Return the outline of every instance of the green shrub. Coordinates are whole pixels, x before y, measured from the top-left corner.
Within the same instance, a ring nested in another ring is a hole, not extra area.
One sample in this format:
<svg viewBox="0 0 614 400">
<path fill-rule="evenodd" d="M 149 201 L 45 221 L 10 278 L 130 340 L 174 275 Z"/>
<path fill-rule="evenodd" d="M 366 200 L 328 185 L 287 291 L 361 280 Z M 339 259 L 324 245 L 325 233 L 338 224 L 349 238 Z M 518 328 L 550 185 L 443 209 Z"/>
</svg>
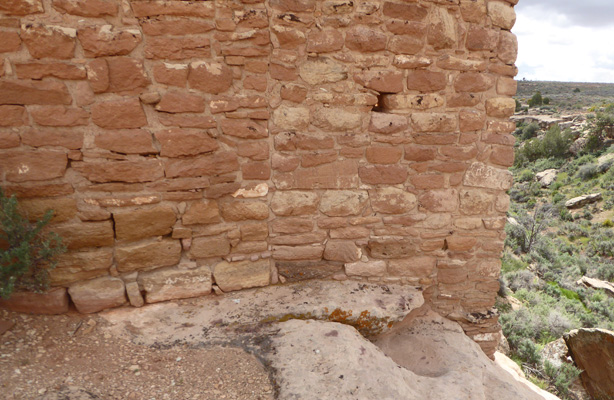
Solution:
<svg viewBox="0 0 614 400">
<path fill-rule="evenodd" d="M 531 181 L 534 179 L 535 175 L 530 169 L 525 169 L 521 171 L 517 178 L 517 181 L 520 182 L 524 182 Z"/>
<path fill-rule="evenodd" d="M 52 218 L 53 213 L 50 209 L 41 220 L 31 223 L 18 212 L 18 204 L 16 196 L 6 197 L 0 188 L 0 241 L 6 242 L 6 248 L 0 249 L 0 296 L 7 299 L 15 289 L 22 289 L 39 292 L 47 290 L 49 285 L 49 271 L 56 266 L 55 257 L 65 251 L 65 247 L 62 245 L 60 237 L 53 233 L 44 233 L 43 229 Z"/>
<path fill-rule="evenodd" d="M 553 385 L 560 396 L 567 396 L 569 393 L 569 385 L 580 375 L 581 371 L 571 363 L 563 363 L 558 367 L 555 366 L 547 360 L 545 360 L 543 366 L 543 370 L 551 385 Z"/>
<path fill-rule="evenodd" d="M 522 132 L 521 139 L 524 140 L 530 139 L 535 137 L 537 133 L 540 129 L 539 125 L 534 122 L 522 128 Z"/>
<path fill-rule="evenodd" d="M 599 173 L 598 166 L 594 164 L 587 164 L 580 167 L 577 173 L 577 175 L 582 181 L 586 181 L 595 178 Z"/>
<path fill-rule="evenodd" d="M 523 165 L 527 161 L 532 162 L 541 158 L 560 158 L 566 156 L 569 152 L 569 148 L 572 142 L 572 136 L 570 130 L 561 131 L 559 125 L 553 125 L 546 133 L 543 138 L 536 138 L 526 141 L 523 146 L 518 149 L 517 154 L 517 161 L 516 165 Z"/>
<path fill-rule="evenodd" d="M 529 107 L 535 107 L 543 104 L 543 99 L 542 95 L 540 91 L 538 91 L 528 100 Z"/>
</svg>

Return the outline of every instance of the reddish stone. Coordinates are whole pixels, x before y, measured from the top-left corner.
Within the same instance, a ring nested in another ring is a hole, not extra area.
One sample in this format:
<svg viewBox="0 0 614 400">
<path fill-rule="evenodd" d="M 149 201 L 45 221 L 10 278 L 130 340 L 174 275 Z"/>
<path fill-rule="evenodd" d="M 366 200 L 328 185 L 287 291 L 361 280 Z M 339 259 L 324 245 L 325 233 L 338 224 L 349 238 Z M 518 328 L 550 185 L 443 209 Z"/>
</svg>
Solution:
<svg viewBox="0 0 614 400">
<path fill-rule="evenodd" d="M 159 236 L 164 236 L 172 231 L 172 227 L 176 221 L 176 214 L 172 207 L 168 206 L 156 206 L 152 208 L 144 208 L 126 211 L 114 212 L 113 217 L 115 229 L 115 235 L 118 240 L 128 240 L 132 241 L 144 238 Z"/>
<path fill-rule="evenodd" d="M 298 78 L 298 73 L 295 67 L 287 67 L 283 65 L 275 63 L 272 63 L 270 66 L 269 73 L 271 78 L 276 80 L 285 81 L 296 81 Z"/>
<path fill-rule="evenodd" d="M 459 117 L 460 131 L 465 132 L 477 131 L 483 129 L 486 119 L 485 113 L 479 111 L 469 109 L 471 110 L 463 110 L 459 113 Z"/>
<path fill-rule="evenodd" d="M 452 146 L 441 146 L 440 149 L 441 154 L 448 158 L 453 160 L 464 161 L 472 159 L 476 157 L 478 153 L 477 147 L 471 146 L 464 146 L 454 145 Z"/>
<path fill-rule="evenodd" d="M 249 220 L 266 220 L 269 216 L 269 208 L 266 203 L 251 201 L 238 201 L 234 201 L 221 204 L 221 212 L 224 219 L 231 222 Z"/>
<path fill-rule="evenodd" d="M 19 205 L 19 209 L 22 215 L 26 216 L 31 222 L 41 220 L 49 210 L 53 210 L 53 217 L 51 221 L 53 223 L 63 222 L 71 219 L 77 215 L 77 208 L 76 201 L 74 198 L 58 197 L 51 197 L 49 198 L 41 198 L 21 199 Z"/>
<path fill-rule="evenodd" d="M 343 36 L 341 32 L 335 29 L 327 29 L 323 30 L 315 30 L 310 33 L 308 37 L 306 52 L 323 53 L 337 51 L 343 48 L 344 44 Z"/>
<path fill-rule="evenodd" d="M 25 15 L 44 12 L 44 8 L 42 0 L 3 0 L 0 4 L 0 11 L 9 15 Z"/>
<path fill-rule="evenodd" d="M 112 57 L 105 60 L 108 67 L 108 86 L 106 89 L 107 92 L 116 92 L 135 93 L 140 92 L 142 88 L 146 87 L 150 82 L 145 72 L 142 61 L 125 57 Z"/>
<path fill-rule="evenodd" d="M 283 172 L 290 172 L 295 170 L 299 166 L 300 162 L 300 157 L 286 157 L 276 153 L 272 157 L 271 163 L 273 169 Z"/>
<path fill-rule="evenodd" d="M 36 123 L 43 126 L 67 127 L 88 125 L 89 120 L 89 113 L 81 108 L 74 108 L 63 106 L 40 106 L 30 108 L 30 113 Z"/>
<path fill-rule="evenodd" d="M 432 190 L 424 193 L 419 196 L 419 204 L 427 210 L 433 212 L 452 212 L 456 210 L 458 206 L 458 191 L 454 189 L 441 189 L 437 190 Z"/>
<path fill-rule="evenodd" d="M 404 148 L 404 157 L 406 160 L 420 162 L 428 161 L 436 159 L 437 152 L 436 148 L 416 145 L 406 145 Z"/>
<path fill-rule="evenodd" d="M 356 188 L 359 186 L 358 167 L 356 160 L 343 160 L 319 166 L 294 171 L 290 176 L 285 176 L 283 185 L 288 185 L 287 188 L 304 189 L 345 189 Z M 273 180 L 276 181 L 275 175 Z"/>
<path fill-rule="evenodd" d="M 483 73 L 484 72 L 463 72 L 456 78 L 454 84 L 454 88 L 459 92 L 483 92 L 488 90 L 493 87 L 494 83 L 493 77 Z"/>
<path fill-rule="evenodd" d="M 388 17 L 393 18 L 412 21 L 420 21 L 427 17 L 428 9 L 419 5 L 415 4 L 402 4 L 389 2 L 385 2 L 383 8 L 383 14 Z"/>
<path fill-rule="evenodd" d="M 339 157 L 338 153 L 334 149 L 329 151 L 315 152 L 310 154 L 306 154 L 301 156 L 301 166 L 305 168 L 311 167 L 324 164 L 330 163 L 336 161 Z"/>
<path fill-rule="evenodd" d="M 254 90 L 262 92 L 266 92 L 268 85 L 268 81 L 265 75 L 251 75 L 246 77 L 243 81 L 243 85 L 244 89 L 249 90 Z"/>
<path fill-rule="evenodd" d="M 45 293 L 19 292 L 13 292 L 8 300 L 0 299 L 0 308 L 2 308 L 17 312 L 36 314 L 49 314 L 51 315 L 67 313 L 69 309 L 69 300 L 66 288 L 54 288 Z"/>
<path fill-rule="evenodd" d="M 82 66 L 60 63 L 29 62 L 27 63 L 19 63 L 15 64 L 15 67 L 17 75 L 20 79 L 35 79 L 39 80 L 48 77 L 53 77 L 68 80 L 80 80 L 86 78 L 86 70 Z"/>
<path fill-rule="evenodd" d="M 211 54 L 210 42 L 209 38 L 197 36 L 189 37 L 174 37 L 158 36 L 148 38 L 145 48 L 145 57 L 149 59 L 178 60 L 194 58 L 210 58 Z M 177 4 L 181 2 L 167 3 L 170 4 Z"/>
<path fill-rule="evenodd" d="M 269 162 L 246 162 L 248 163 L 243 163 L 241 167 L 243 179 L 248 180 L 269 180 L 271 173 L 271 168 Z"/>
<path fill-rule="evenodd" d="M 409 90 L 417 90 L 423 92 L 432 92 L 442 90 L 446 88 L 447 84 L 446 74 L 441 72 L 436 72 L 425 70 L 408 71 L 407 85 Z"/>
<path fill-rule="evenodd" d="M 13 126 L 20 126 L 24 125 L 28 122 L 26 109 L 22 106 L 4 105 L 0 105 L 0 126 L 4 127 Z"/>
<path fill-rule="evenodd" d="M 300 103 L 304 101 L 307 95 L 307 89 L 304 87 L 296 85 L 282 85 L 280 93 L 282 99 L 291 101 L 296 103 Z"/>
<path fill-rule="evenodd" d="M 191 205 L 182 218 L 182 222 L 184 225 L 207 224 L 212 224 L 219 223 L 221 219 L 218 205 L 216 201 L 207 201 L 203 202 L 198 202 Z"/>
<path fill-rule="evenodd" d="M 200 113 L 205 111 L 205 102 L 202 96 L 184 92 L 170 91 L 164 94 L 159 102 L 155 107 L 156 110 L 164 112 L 175 113 L 181 113 L 185 112 Z"/>
<path fill-rule="evenodd" d="M 359 168 L 359 175 L 362 182 L 368 184 L 398 184 L 403 183 L 407 180 L 408 172 L 406 167 L 397 165 L 370 165 Z"/>
<path fill-rule="evenodd" d="M 61 224 L 53 226 L 52 231 L 59 235 L 62 239 L 65 246 L 70 250 L 91 247 L 98 247 L 113 246 L 115 241 L 114 234 L 113 225 L 111 221 L 101 221 L 103 222 L 71 223 Z"/>
<path fill-rule="evenodd" d="M 395 35 L 390 41 L 388 45 L 388 49 L 394 53 L 398 54 L 407 55 L 412 55 L 416 54 L 420 52 L 424 46 L 424 40 L 420 37 L 416 37 L 408 35 Z"/>
<path fill-rule="evenodd" d="M 182 18 L 180 19 L 149 19 L 140 21 L 144 34 L 152 36 L 179 36 L 191 34 L 201 34 L 206 33 L 214 29 L 214 24 L 210 21 L 206 20 Z"/>
<path fill-rule="evenodd" d="M 346 36 L 345 44 L 348 49 L 363 52 L 374 52 L 386 49 L 387 37 L 384 32 L 364 26 L 356 26 L 347 31 Z"/>
<path fill-rule="evenodd" d="M 93 122 L 97 125 L 103 128 L 108 129 L 138 128 L 147 125 L 147 119 L 138 99 L 128 99 L 122 100 L 110 101 L 94 104 L 91 109 Z"/>
<path fill-rule="evenodd" d="M 153 145 L 152 136 L 150 132 L 140 129 L 135 129 L 133 130 L 129 130 L 107 131 L 99 133 L 95 138 L 95 145 L 100 148 L 120 153 L 129 154 L 153 154 L 158 152 Z"/>
<path fill-rule="evenodd" d="M 420 22 L 403 20 L 394 19 L 390 19 L 386 21 L 386 26 L 389 32 L 393 33 L 395 35 L 409 35 L 415 38 L 424 36 L 427 30 L 427 26 L 424 22 Z"/>
<path fill-rule="evenodd" d="M 4 149 L 16 147 L 20 146 L 20 136 L 16 132 L 6 131 L 0 131 L 0 149 Z M 0 119 L 1 117 L 1 109 L 0 111 Z"/>
<path fill-rule="evenodd" d="M 109 87 L 110 82 L 109 73 L 109 67 L 106 59 L 97 59 L 87 64 L 87 73 L 91 89 L 95 93 L 102 93 L 106 91 Z"/>
<path fill-rule="evenodd" d="M 86 17 L 92 17 L 115 16 L 118 12 L 118 4 L 111 0 L 53 0 L 52 6 L 57 10 L 68 14 Z"/>
<path fill-rule="evenodd" d="M 469 30 L 467 34 L 466 44 L 468 49 L 477 51 L 486 50 L 493 50 L 497 47 L 499 40 L 499 30 L 485 28 L 476 26 L 472 26 Z"/>
<path fill-rule="evenodd" d="M 218 94 L 227 90 L 232 86 L 233 78 L 232 70 L 227 66 L 225 64 L 212 62 L 194 62 L 190 64 L 188 79 L 191 88 L 202 91 L 206 93 Z"/>
<path fill-rule="evenodd" d="M 381 146 L 377 147 L 371 146 L 366 149 L 366 158 L 370 163 L 377 164 L 394 164 L 398 162 L 401 158 L 402 154 L 402 149 L 395 147 L 385 147 Z"/>
<path fill-rule="evenodd" d="M 238 171 L 239 165 L 236 154 L 229 152 L 217 152 L 212 155 L 206 155 L 193 158 L 175 159 L 168 160 L 165 165 L 166 178 L 185 177 L 213 176 Z"/>
<path fill-rule="evenodd" d="M 64 83 L 52 81 L 0 81 L 0 104 L 9 104 L 26 105 L 39 104 L 43 105 L 62 104 L 69 105 L 72 101 L 71 97 Z"/>
<path fill-rule="evenodd" d="M 42 150 L 36 151 L 15 151 L 5 152 L 0 159 L 0 176 L 5 176 L 6 181 L 17 182 L 48 180 L 61 177 L 64 175 L 67 165 L 67 158 L 65 152 L 47 151 Z"/>
<path fill-rule="evenodd" d="M 221 120 L 221 128 L 223 133 L 230 136 L 233 136 L 245 139 L 251 139 L 264 138 L 268 137 L 268 132 L 267 128 L 252 120 L 228 119 Z"/>
<path fill-rule="evenodd" d="M 154 65 L 153 72 L 154 79 L 159 83 L 173 86 L 184 87 L 188 84 L 187 83 L 189 68 L 187 64 L 171 64 L 163 62 Z"/>
<path fill-rule="evenodd" d="M 501 32 L 497 49 L 498 57 L 500 60 L 506 64 L 512 65 L 516 61 L 518 52 L 518 43 L 517 38 L 512 32 L 501 31 Z"/>
<path fill-rule="evenodd" d="M 66 130 L 44 129 L 28 129 L 21 134 L 23 143 L 34 147 L 49 146 L 59 146 L 75 150 L 83 148 L 84 132 L 80 130 Z"/>
<path fill-rule="evenodd" d="M 63 28 L 48 26 L 40 24 L 27 24 L 22 27 L 21 38 L 31 54 L 33 58 L 50 58 L 69 59 L 74 57 L 75 43 L 75 30 L 70 28 Z"/>
<path fill-rule="evenodd" d="M 154 1 L 131 1 L 130 4 L 134 13 L 134 16 L 138 18 L 164 15 L 175 16 L 181 16 L 206 18 L 213 18 L 215 15 L 215 7 L 213 3 L 209 2 L 198 2 L 192 1 L 188 2 L 178 1 L 168 2 L 166 1 L 156 0 Z"/>
<path fill-rule="evenodd" d="M 455 93 L 455 94 L 448 96 L 447 103 L 448 107 L 472 107 L 478 104 L 481 100 L 481 96 L 476 94 L 468 93 Z"/>
<path fill-rule="evenodd" d="M 208 136 L 206 132 L 185 130 L 181 129 L 171 129 L 155 133 L 156 138 L 161 146 L 160 155 L 166 157 L 171 157 L 188 156 L 212 152 L 219 148 L 217 141 Z"/>
<path fill-rule="evenodd" d="M 301 12 L 307 12 L 314 11 L 316 4 L 316 0 L 271 0 L 270 2 L 271 6 L 282 11 Z"/>
<path fill-rule="evenodd" d="M 364 71 L 354 75 L 354 80 L 361 85 L 381 93 L 397 93 L 403 91 L 403 73 L 394 71 Z"/>
<path fill-rule="evenodd" d="M 106 309 L 120 306 L 126 303 L 125 289 L 125 285 L 122 279 L 115 277 L 106 276 L 86 281 L 78 282 L 69 287 L 68 291 L 75 306 L 80 313 L 94 313 Z"/>
<path fill-rule="evenodd" d="M 20 49 L 21 43 L 20 35 L 16 32 L 6 31 L 0 31 L 0 53 L 10 52 L 14 52 Z"/>
<path fill-rule="evenodd" d="M 198 128 L 202 129 L 217 128 L 217 121 L 212 116 L 189 114 L 180 114 L 158 113 L 158 118 L 161 124 L 167 126 L 177 126 L 183 128 Z"/>
<path fill-rule="evenodd" d="M 22 184 L 18 185 L 7 185 L 3 187 L 7 195 L 15 194 L 19 198 L 29 198 L 50 197 L 74 194 L 74 191 L 71 185 L 66 183 L 61 184 L 56 184 L 26 185 Z"/>
<path fill-rule="evenodd" d="M 260 160 L 260 161 L 269 159 L 269 148 L 268 143 L 264 142 L 255 142 L 251 143 L 241 143 L 238 147 L 237 151 L 237 155 L 241 157 L 246 157 L 255 160 Z"/>
<path fill-rule="evenodd" d="M 511 167 L 514 162 L 514 151 L 513 147 L 509 146 L 493 146 L 492 152 L 490 156 L 490 161 L 495 164 L 507 167 Z"/>
<path fill-rule="evenodd" d="M 83 162 L 73 163 L 72 167 L 83 175 L 87 179 L 92 182 L 112 182 L 116 181 L 123 182 L 146 182 L 158 180 L 164 177 L 164 171 L 161 162 L 155 159 L 149 160 L 140 160 L 100 162 L 99 163 Z"/>
<path fill-rule="evenodd" d="M 420 175 L 414 175 L 410 177 L 410 181 L 415 188 L 420 190 L 429 189 L 442 189 L 445 185 L 445 176 L 438 174 L 422 174 Z"/>
</svg>

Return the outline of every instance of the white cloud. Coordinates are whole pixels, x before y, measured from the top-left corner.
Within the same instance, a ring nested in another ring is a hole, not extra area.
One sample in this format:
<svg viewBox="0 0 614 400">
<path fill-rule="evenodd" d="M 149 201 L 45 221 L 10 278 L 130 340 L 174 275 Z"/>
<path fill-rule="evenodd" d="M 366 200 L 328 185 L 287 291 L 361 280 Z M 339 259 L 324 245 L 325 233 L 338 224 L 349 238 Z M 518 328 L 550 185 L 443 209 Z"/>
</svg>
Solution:
<svg viewBox="0 0 614 400">
<path fill-rule="evenodd" d="M 519 44 L 519 53 L 517 64 L 519 71 L 517 79 L 588 82 L 614 82 L 614 47 L 607 45 L 608 39 L 614 36 L 614 25 L 604 25 L 596 27 L 586 27 L 573 23 L 567 15 L 562 12 L 536 12 L 541 8 L 535 5 L 531 7 L 517 8 L 517 21 L 513 31 L 518 36 Z M 546 3 L 550 0 L 541 0 Z M 569 2 L 565 5 L 570 6 Z"/>
</svg>

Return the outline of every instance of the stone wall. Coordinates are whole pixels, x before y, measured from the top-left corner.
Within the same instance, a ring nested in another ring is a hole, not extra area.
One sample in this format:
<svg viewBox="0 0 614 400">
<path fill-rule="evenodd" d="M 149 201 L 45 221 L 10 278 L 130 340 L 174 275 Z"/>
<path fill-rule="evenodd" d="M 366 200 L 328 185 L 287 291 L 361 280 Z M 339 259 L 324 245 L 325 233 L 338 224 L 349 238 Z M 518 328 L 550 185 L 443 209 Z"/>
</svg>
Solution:
<svg viewBox="0 0 614 400">
<path fill-rule="evenodd" d="M 507 120 L 514 110 L 517 41 L 512 33 L 515 0 L 232 0 L 198 1 L 160 0 L 2 0 L 0 23 L 0 180 L 5 191 L 17 194 L 30 217 L 38 218 L 50 207 L 56 212 L 51 229 L 63 236 L 69 250 L 51 276 L 56 298 L 65 307 L 67 292 L 79 311 L 91 312 L 129 302 L 134 305 L 210 293 L 212 288 L 230 291 L 308 278 L 354 279 L 421 286 L 434 310 L 461 322 L 468 333 L 490 354 L 497 339 L 497 316 L 490 311 L 496 296 L 511 175 L 505 170 L 513 162 L 513 124 Z"/>
</svg>

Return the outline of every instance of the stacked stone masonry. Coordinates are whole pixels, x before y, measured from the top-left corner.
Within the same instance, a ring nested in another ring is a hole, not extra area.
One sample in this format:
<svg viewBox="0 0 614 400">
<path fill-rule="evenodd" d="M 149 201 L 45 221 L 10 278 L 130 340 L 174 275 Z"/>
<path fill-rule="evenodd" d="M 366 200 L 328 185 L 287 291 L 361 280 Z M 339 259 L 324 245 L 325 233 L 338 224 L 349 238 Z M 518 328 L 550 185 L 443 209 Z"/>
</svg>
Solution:
<svg viewBox="0 0 614 400">
<path fill-rule="evenodd" d="M 53 290 L 46 301 L 67 308 L 67 295 L 81 312 L 91 312 L 128 303 L 134 305 L 207 294 L 214 288 L 229 291 L 309 278 L 353 279 L 420 286 L 433 309 L 462 323 L 466 331 L 491 354 L 498 339 L 497 315 L 491 312 L 496 296 L 511 175 L 507 171 L 513 160 L 513 124 L 507 120 L 514 110 L 517 41 L 512 32 L 515 0 L 1 0 L 0 5 L 0 182 L 5 191 L 16 194 L 31 219 L 39 218 L 49 207 L 56 212 L 50 229 L 61 235 L 69 250 L 52 274 Z"/>
</svg>

